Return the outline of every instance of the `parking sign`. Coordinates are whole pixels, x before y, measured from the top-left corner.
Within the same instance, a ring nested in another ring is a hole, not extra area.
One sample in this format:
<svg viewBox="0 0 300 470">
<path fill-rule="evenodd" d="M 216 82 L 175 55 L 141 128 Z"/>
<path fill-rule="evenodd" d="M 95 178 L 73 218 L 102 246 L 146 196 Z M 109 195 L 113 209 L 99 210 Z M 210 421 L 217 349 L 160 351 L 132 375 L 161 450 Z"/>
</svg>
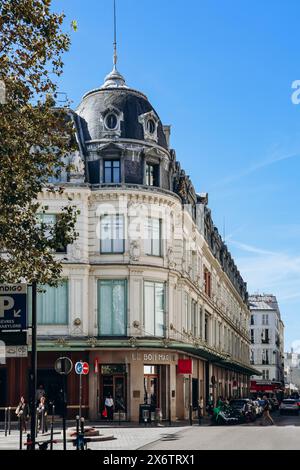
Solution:
<svg viewBox="0 0 300 470">
<path fill-rule="evenodd" d="M 27 284 L 0 284 L 0 331 L 23 330 L 27 329 Z"/>
</svg>

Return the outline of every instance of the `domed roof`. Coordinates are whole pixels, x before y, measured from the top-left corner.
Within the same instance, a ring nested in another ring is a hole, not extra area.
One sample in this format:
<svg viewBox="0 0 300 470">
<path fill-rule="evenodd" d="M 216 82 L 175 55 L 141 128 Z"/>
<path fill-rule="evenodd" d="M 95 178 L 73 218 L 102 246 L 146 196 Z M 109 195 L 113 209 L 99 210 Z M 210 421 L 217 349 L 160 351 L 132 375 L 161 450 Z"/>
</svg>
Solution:
<svg viewBox="0 0 300 470">
<path fill-rule="evenodd" d="M 141 116 L 146 115 L 149 113 L 155 118 L 157 129 L 155 142 L 166 150 L 168 147 L 162 124 L 156 112 L 144 94 L 128 87 L 125 83 L 125 79 L 114 67 L 111 73 L 106 77 L 103 85 L 99 89 L 92 90 L 84 95 L 81 102 L 77 108 L 76 113 L 80 118 L 84 141 L 97 140 L 101 140 L 107 137 L 107 132 L 105 136 L 103 125 L 103 116 L 111 110 L 115 110 L 121 116 L 119 132 L 114 135 L 114 139 L 119 138 L 132 139 L 141 141 L 147 140 L 143 123 Z"/>
</svg>

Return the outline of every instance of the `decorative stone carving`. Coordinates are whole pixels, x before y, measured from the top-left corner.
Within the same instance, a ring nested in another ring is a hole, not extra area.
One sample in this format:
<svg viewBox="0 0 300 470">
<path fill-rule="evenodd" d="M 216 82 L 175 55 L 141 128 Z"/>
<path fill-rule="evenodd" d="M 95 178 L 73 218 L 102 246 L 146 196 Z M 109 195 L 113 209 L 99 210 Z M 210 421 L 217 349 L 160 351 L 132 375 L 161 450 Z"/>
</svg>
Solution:
<svg viewBox="0 0 300 470">
<path fill-rule="evenodd" d="M 137 240 L 133 240 L 130 242 L 130 246 L 129 253 L 130 261 L 136 262 L 139 261 L 140 257 L 140 244 Z"/>
<path fill-rule="evenodd" d="M 170 269 L 174 269 L 176 266 L 176 264 L 174 258 L 174 252 L 172 248 L 173 247 L 169 247 L 167 251 L 167 258 L 168 264 Z"/>
</svg>

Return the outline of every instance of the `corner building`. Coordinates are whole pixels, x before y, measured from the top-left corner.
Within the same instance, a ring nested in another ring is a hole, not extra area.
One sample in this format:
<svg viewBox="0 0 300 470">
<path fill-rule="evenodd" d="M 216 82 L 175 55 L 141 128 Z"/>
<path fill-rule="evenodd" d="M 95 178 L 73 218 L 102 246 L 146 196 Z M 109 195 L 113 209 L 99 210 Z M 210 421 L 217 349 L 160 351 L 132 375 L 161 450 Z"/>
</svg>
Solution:
<svg viewBox="0 0 300 470">
<path fill-rule="evenodd" d="M 162 124 L 158 115 L 144 94 L 128 87 L 115 66 L 102 86 L 85 94 L 77 110 L 72 113 L 77 134 L 78 151 L 68 157 L 73 165 L 72 172 L 61 176 L 61 180 L 54 182 L 65 187 L 64 195 L 41 193 L 40 202 L 46 209 L 45 218 L 52 223 L 70 196 L 80 210 L 77 225 L 79 236 L 73 245 L 64 248 L 56 255 L 64 261 L 64 280 L 60 288 L 49 288 L 38 296 L 38 382 L 44 384 L 49 398 L 59 403 L 60 378 L 53 370 L 55 358 L 66 355 L 74 361 L 81 359 L 90 363 L 90 374 L 83 379 L 83 401 L 86 417 L 100 420 L 105 397 L 111 394 L 115 402 L 115 411 L 121 410 L 121 419 L 139 421 L 139 406 L 145 402 L 160 409 L 164 420 L 188 419 L 191 404 L 195 414 L 200 396 L 207 402 L 209 396 L 247 396 L 249 392 L 249 377 L 257 371 L 250 366 L 249 335 L 250 314 L 246 286 L 227 248 L 213 223 L 206 193 L 196 193 L 192 183 L 176 159 L 175 151 L 169 145 L 170 127 Z M 27 359 L 8 359 L 7 370 L 7 383 L 16 384 L 5 393 L 10 404 L 27 385 Z M 76 415 L 78 404 L 78 378 L 73 371 L 68 377 L 69 416 Z M 178 359 L 191 359 L 192 375 L 179 373 Z"/>
</svg>

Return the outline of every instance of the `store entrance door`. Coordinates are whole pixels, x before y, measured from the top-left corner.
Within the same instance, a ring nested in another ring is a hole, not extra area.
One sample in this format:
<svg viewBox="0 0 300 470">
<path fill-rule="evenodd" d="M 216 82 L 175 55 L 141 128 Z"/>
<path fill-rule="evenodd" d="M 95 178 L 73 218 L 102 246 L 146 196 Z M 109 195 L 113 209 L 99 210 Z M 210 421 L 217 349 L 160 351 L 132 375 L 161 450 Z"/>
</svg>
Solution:
<svg viewBox="0 0 300 470">
<path fill-rule="evenodd" d="M 160 408 L 160 391 L 159 370 L 159 366 L 152 366 L 144 365 L 144 403 L 153 406 L 153 408 Z"/>
<path fill-rule="evenodd" d="M 51 369 L 39 369 L 37 373 L 37 386 L 41 385 L 45 388 L 46 401 L 49 408 L 49 414 L 51 414 L 51 409 L 53 403 L 55 406 L 55 414 L 61 415 L 63 410 L 62 391 L 62 376 L 58 374 L 55 370 Z"/>
<path fill-rule="evenodd" d="M 105 399 L 112 396 L 114 403 L 114 412 L 118 414 L 117 418 L 121 412 L 122 418 L 125 419 L 127 410 L 127 405 L 126 407 L 127 400 L 126 371 L 125 366 L 121 364 L 121 365 L 101 365 L 100 382 L 100 408 L 101 418 L 103 418 L 102 413 L 105 407 Z"/>
</svg>

